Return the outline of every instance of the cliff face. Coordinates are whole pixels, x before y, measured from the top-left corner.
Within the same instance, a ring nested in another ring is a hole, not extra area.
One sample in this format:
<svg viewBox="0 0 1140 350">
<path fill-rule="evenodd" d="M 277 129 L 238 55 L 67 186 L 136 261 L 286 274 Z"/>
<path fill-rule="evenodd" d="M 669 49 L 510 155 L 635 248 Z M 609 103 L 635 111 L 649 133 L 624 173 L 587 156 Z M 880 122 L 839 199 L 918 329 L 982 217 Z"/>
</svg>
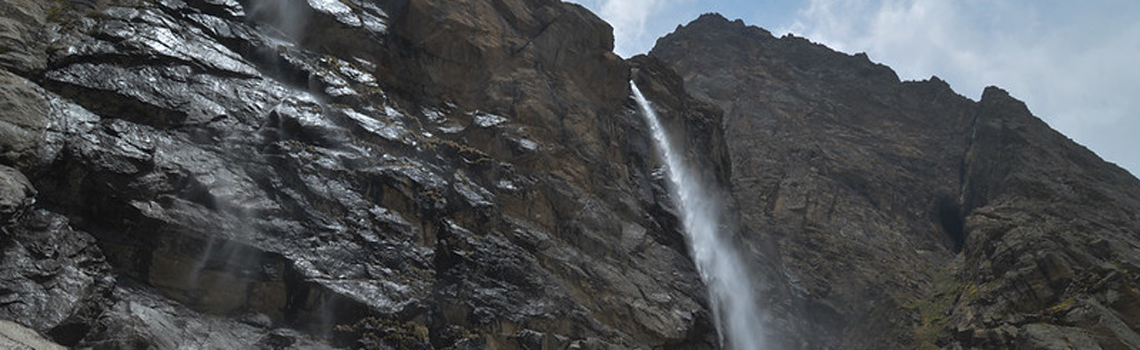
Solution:
<svg viewBox="0 0 1140 350">
<path fill-rule="evenodd" d="M 657 347 L 712 348 L 716 343 L 701 286 L 660 183 L 648 134 L 628 95 L 632 64 L 651 95 L 660 99 L 672 123 L 707 135 L 693 144 L 721 154 L 713 168 L 728 169 L 722 140 L 708 131 L 719 128 L 719 110 L 684 96 L 677 77 L 649 58 L 625 62 L 613 54 L 610 27 L 579 6 L 549 0 L 439 1 L 346 1 L 124 0 L 89 2 L 4 2 L 0 125 L 0 207 L 3 213 L 3 273 L 0 277 L 0 318 L 15 320 L 66 346 L 103 348 L 170 347 L 193 343 L 205 348 L 620 348 Z"/>
<path fill-rule="evenodd" d="M 1105 162 L 1032 116 L 1025 105 L 998 88 L 988 88 L 984 93 L 973 125 L 964 170 L 962 193 L 966 240 L 960 268 L 954 271 L 964 293 L 949 308 L 943 321 L 952 341 L 969 346 L 986 347 L 1016 346 L 1026 348 L 1140 348 L 1140 339 L 1137 335 L 1140 296 L 1134 271 L 1140 258 L 1140 187 L 1135 177 L 1120 168 Z"/>
<path fill-rule="evenodd" d="M 117 0 L 50 2 L 16 0 L 0 3 L 0 319 L 16 321 L 59 344 L 84 348 L 289 348 L 708 349 L 719 346 L 704 288 L 690 258 L 647 130 L 628 91 L 632 79 L 652 102 L 688 160 L 730 203 L 723 222 L 749 260 L 773 348 L 1140 348 L 1139 254 L 1140 186 L 1135 178 L 1051 130 L 1003 90 L 988 89 L 979 103 L 963 98 L 941 81 L 900 82 L 891 69 L 796 38 L 775 38 L 763 30 L 709 14 L 662 39 L 650 55 L 623 60 L 613 54 L 611 28 L 580 6 L 552 0 Z M 0 321 L 0 334 L 17 334 L 25 340 L 26 329 Z"/>
<path fill-rule="evenodd" d="M 769 285 L 759 292 L 775 315 L 772 326 L 787 348 L 1066 348 L 1132 348 L 1136 347 L 1135 279 L 1129 275 L 1137 254 L 1140 181 L 1059 134 L 1028 112 L 1024 105 L 996 87 L 987 89 L 979 103 L 957 95 L 943 81 L 901 82 L 889 68 L 870 62 L 864 54 L 848 56 L 796 37 L 775 38 L 767 31 L 707 14 L 658 41 L 650 55 L 667 63 L 684 78 L 687 91 L 724 109 L 724 130 L 732 165 L 731 187 L 746 228 L 742 238 L 758 246 L 772 245 L 777 254 L 757 255 L 755 274 L 768 277 Z"/>
</svg>

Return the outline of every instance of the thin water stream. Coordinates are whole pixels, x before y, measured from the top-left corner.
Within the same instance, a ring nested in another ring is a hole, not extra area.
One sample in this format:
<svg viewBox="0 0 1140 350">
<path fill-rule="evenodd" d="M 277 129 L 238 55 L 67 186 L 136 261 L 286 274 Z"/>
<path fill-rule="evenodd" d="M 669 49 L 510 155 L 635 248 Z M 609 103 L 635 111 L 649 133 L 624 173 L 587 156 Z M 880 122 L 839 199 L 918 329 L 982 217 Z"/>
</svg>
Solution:
<svg viewBox="0 0 1140 350">
<path fill-rule="evenodd" d="M 723 347 L 734 350 L 756 350 L 765 348 L 760 313 L 755 303 L 750 278 L 737 249 L 720 229 L 722 202 L 710 192 L 701 180 L 685 162 L 682 154 L 670 140 L 651 104 L 631 80 L 631 88 L 650 129 L 659 153 L 667 169 L 667 185 L 681 215 L 681 221 L 689 248 L 701 278 L 707 287 L 715 324 Z"/>
</svg>

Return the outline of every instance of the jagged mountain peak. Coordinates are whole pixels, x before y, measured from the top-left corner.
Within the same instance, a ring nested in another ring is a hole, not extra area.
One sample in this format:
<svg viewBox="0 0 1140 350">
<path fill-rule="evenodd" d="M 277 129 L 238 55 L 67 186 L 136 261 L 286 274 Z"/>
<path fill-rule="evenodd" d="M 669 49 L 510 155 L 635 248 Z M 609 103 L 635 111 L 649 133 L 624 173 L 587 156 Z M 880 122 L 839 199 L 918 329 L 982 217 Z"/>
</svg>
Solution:
<svg viewBox="0 0 1140 350">
<path fill-rule="evenodd" d="M 1135 271 L 1140 270 L 1140 186 L 1135 178 L 1052 130 L 1004 90 L 988 87 L 978 102 L 962 97 L 941 79 L 901 82 L 891 68 L 790 35 L 782 36 L 710 12 L 662 37 L 650 53 L 623 60 L 613 54 L 612 28 L 579 5 L 553 0 L 344 0 L 330 1 L 203 0 L 43 2 L 14 0 L 0 5 L 0 288 L 0 317 L 23 326 L 0 322 L 0 333 L 26 345 L 31 330 L 64 346 L 99 348 L 174 347 L 194 343 L 206 348 L 611 349 L 711 349 L 723 346 L 715 309 L 687 241 L 683 215 L 641 110 L 650 105 L 686 165 L 724 208 L 722 215 L 704 220 L 740 251 L 754 302 L 764 308 L 766 324 L 744 325 L 779 349 L 841 349 L 1140 347 Z M 631 97 L 631 80 L 648 101 Z"/>
<path fill-rule="evenodd" d="M 724 109 L 725 136 L 732 162 L 732 187 L 753 243 L 770 246 L 780 256 L 756 264 L 779 266 L 788 289 L 773 288 L 770 308 L 785 312 L 772 326 L 785 336 L 786 348 L 1053 348 L 1061 338 L 1088 346 L 1135 347 L 1135 333 L 1111 324 L 1131 324 L 1134 314 L 1131 308 L 1104 298 L 1131 283 L 1093 286 L 1096 280 L 1122 272 L 1105 266 L 1125 266 L 1139 256 L 1129 249 L 1104 252 L 1096 242 L 1134 242 L 1140 181 L 1050 128 L 1004 89 L 987 87 L 978 102 L 961 96 L 937 76 L 923 82 L 901 82 L 889 67 L 870 62 L 865 54 L 847 55 L 796 37 L 775 38 L 763 30 L 716 16 L 704 16 L 660 39 L 649 55 L 666 62 L 684 78 L 686 90 Z M 1112 223 L 1098 229 L 1082 223 Z"/>
</svg>

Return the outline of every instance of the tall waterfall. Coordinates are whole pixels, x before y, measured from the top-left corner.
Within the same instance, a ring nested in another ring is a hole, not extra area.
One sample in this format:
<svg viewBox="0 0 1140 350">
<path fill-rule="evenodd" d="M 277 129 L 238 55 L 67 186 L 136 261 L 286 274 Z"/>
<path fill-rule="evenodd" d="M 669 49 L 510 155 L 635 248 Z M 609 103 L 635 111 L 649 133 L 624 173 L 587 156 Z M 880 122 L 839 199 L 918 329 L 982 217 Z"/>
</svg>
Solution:
<svg viewBox="0 0 1140 350">
<path fill-rule="evenodd" d="M 735 350 L 751 350 L 762 349 L 764 342 L 760 315 L 753 298 L 750 280 L 740 255 L 727 237 L 722 236 L 719 227 L 721 216 L 721 202 L 707 191 L 701 180 L 685 163 L 682 155 L 670 141 L 651 104 L 631 80 L 633 95 L 640 106 L 652 133 L 653 138 L 667 168 L 667 184 L 681 214 L 681 220 L 690 250 L 700 276 L 708 288 L 714 320 L 722 346 Z"/>
</svg>

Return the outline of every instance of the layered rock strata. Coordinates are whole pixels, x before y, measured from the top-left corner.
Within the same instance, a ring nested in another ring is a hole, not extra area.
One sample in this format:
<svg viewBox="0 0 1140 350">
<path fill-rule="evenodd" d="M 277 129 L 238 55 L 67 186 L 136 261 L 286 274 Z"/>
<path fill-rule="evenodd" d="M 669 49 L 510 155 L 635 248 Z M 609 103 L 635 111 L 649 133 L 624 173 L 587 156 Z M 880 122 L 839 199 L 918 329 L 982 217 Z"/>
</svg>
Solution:
<svg viewBox="0 0 1140 350">
<path fill-rule="evenodd" d="M 208 348 L 307 348 L 313 346 L 384 348 L 711 348 L 716 342 L 699 282 L 652 164 L 647 132 L 628 95 L 629 64 L 613 54 L 610 27 L 580 6 L 553 1 L 472 1 L 456 6 L 447 1 L 123 1 L 6 4 L 5 20 L 17 23 L 3 57 L 3 141 L 4 279 L 0 317 L 15 320 L 66 346 L 109 348 L 195 344 Z M 678 125 L 690 114 L 705 116 L 696 127 L 718 127 L 719 111 L 704 104 L 669 105 Z M 672 85 L 655 96 L 684 93 Z M 650 82 L 666 72 L 638 77 Z"/>
</svg>

